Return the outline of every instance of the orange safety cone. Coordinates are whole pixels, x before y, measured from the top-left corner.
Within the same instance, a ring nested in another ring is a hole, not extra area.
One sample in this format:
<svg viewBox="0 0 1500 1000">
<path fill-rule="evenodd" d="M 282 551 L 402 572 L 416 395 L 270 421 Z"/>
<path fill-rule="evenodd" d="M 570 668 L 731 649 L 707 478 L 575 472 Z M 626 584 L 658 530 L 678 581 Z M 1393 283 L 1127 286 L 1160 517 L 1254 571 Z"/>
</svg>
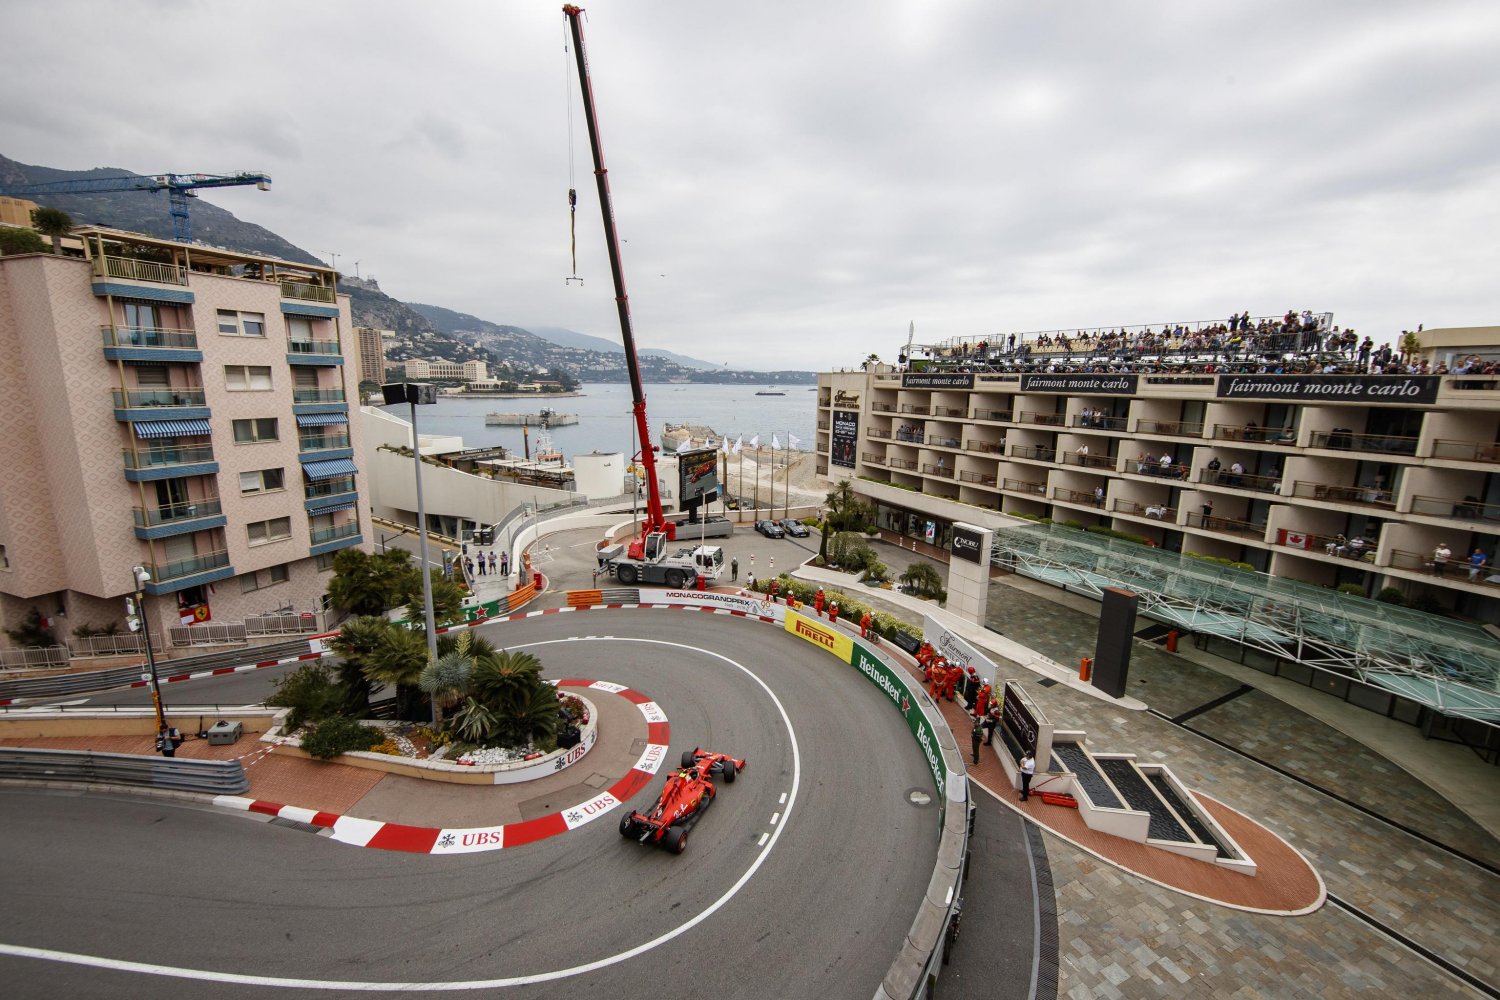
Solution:
<svg viewBox="0 0 1500 1000">
<path fill-rule="evenodd" d="M 1168 632 L 1166 643 L 1166 651 L 1170 653 L 1176 653 L 1178 644 L 1179 634 L 1177 630 L 1173 629 Z"/>
<path fill-rule="evenodd" d="M 1092 658 L 1085 656 L 1080 659 L 1079 680 L 1085 682 L 1090 681 L 1092 669 Z"/>
</svg>

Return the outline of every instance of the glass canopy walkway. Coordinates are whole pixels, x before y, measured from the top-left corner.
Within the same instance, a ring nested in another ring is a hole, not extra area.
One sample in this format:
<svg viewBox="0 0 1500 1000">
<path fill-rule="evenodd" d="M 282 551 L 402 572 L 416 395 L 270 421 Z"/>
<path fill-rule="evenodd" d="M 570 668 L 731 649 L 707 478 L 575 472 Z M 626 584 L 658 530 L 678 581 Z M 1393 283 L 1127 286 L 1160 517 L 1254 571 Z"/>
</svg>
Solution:
<svg viewBox="0 0 1500 1000">
<path fill-rule="evenodd" d="M 1316 669 L 1334 672 L 1392 692 L 1450 716 L 1500 725 L 1500 642 L 1482 627 L 1355 596 L 1304 582 L 1274 577 L 1054 524 L 1038 524 L 995 529 L 992 560 L 1004 569 L 1098 597 L 1105 588 L 1123 588 L 1139 595 L 1139 613 L 1185 631 L 1223 638 Z"/>
</svg>

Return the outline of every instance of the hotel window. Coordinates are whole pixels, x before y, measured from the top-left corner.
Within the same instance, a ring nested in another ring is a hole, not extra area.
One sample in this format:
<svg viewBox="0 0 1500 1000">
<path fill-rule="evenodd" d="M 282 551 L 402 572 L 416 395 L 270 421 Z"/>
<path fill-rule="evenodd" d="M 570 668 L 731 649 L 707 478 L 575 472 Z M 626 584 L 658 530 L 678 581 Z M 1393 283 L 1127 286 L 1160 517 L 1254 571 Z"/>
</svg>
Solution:
<svg viewBox="0 0 1500 1000">
<path fill-rule="evenodd" d="M 256 418 L 254 419 L 237 419 L 232 422 L 234 441 L 238 443 L 249 443 L 278 440 L 278 418 Z"/>
<path fill-rule="evenodd" d="M 325 553 L 317 556 L 315 560 L 315 564 L 317 572 L 325 572 L 333 569 L 336 553 Z"/>
<path fill-rule="evenodd" d="M 132 330 L 155 329 L 160 327 L 157 308 L 154 304 L 150 303 L 127 300 L 121 303 L 125 327 Z"/>
<path fill-rule="evenodd" d="M 247 526 L 248 543 L 252 546 L 259 545 L 286 539 L 291 537 L 291 524 L 289 516 L 258 522 L 251 522 Z"/>
<path fill-rule="evenodd" d="M 10 566 L 5 545 L 0 545 L 0 570 L 9 570 Z"/>
<path fill-rule="evenodd" d="M 283 469 L 279 468 L 240 473 L 240 486 L 242 495 L 250 495 L 280 490 L 284 487 Z"/>
<path fill-rule="evenodd" d="M 226 388 L 230 390 L 272 390 L 271 368 L 267 366 L 228 365 L 224 367 Z"/>
<path fill-rule="evenodd" d="M 217 311 L 219 334 L 228 336 L 265 337 L 265 321 L 264 314 L 221 309 Z"/>
</svg>

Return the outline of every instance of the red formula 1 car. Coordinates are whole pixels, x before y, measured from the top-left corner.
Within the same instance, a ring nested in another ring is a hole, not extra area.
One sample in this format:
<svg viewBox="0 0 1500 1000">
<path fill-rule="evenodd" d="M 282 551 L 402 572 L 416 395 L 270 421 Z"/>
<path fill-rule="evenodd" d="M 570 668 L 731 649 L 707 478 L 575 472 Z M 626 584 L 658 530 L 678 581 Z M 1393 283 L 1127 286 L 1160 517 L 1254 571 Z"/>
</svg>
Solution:
<svg viewBox="0 0 1500 1000">
<path fill-rule="evenodd" d="M 671 774 L 655 804 L 645 813 L 632 811 L 622 818 L 619 828 L 622 836 L 663 847 L 680 855 L 685 849 L 689 831 L 707 810 L 717 794 L 712 778 L 721 778 L 726 783 L 733 783 L 737 775 L 747 765 L 745 760 L 698 749 L 682 754 L 682 768 Z"/>
</svg>

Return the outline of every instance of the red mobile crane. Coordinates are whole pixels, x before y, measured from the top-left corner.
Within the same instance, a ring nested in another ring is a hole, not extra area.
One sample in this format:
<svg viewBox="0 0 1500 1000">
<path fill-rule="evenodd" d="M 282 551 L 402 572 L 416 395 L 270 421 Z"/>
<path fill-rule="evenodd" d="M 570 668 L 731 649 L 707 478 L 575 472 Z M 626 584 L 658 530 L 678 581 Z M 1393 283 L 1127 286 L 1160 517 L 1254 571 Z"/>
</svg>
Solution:
<svg viewBox="0 0 1500 1000">
<path fill-rule="evenodd" d="M 570 25 L 591 149 L 631 391 L 647 491 L 647 513 L 640 535 L 631 542 L 626 556 L 600 554 L 601 565 L 613 570 L 622 583 L 663 583 L 676 589 L 697 575 L 715 579 L 722 564 L 722 550 L 713 546 L 667 554 L 664 543 L 676 539 L 676 524 L 665 519 L 659 492 L 656 466 L 622 268 L 607 171 L 604 163 L 582 30 L 583 8 L 568 3 L 561 8 Z"/>
</svg>

